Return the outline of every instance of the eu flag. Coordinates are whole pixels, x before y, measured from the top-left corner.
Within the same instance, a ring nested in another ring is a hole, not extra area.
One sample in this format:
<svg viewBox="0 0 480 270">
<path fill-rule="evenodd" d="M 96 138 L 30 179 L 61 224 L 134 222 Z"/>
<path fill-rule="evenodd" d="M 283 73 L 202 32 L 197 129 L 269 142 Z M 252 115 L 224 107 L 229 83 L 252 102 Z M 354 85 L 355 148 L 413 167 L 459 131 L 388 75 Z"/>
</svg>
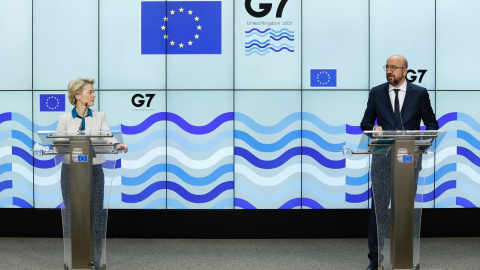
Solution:
<svg viewBox="0 0 480 270">
<path fill-rule="evenodd" d="M 40 111 L 43 112 L 47 112 L 57 111 L 55 112 L 61 111 L 65 111 L 65 94 L 40 94 Z"/>
<path fill-rule="evenodd" d="M 313 87 L 336 87 L 337 85 L 337 70 L 335 69 L 311 69 L 310 86 Z"/>
<path fill-rule="evenodd" d="M 141 3 L 141 54 L 221 54 L 221 1 L 150 1 Z"/>
</svg>

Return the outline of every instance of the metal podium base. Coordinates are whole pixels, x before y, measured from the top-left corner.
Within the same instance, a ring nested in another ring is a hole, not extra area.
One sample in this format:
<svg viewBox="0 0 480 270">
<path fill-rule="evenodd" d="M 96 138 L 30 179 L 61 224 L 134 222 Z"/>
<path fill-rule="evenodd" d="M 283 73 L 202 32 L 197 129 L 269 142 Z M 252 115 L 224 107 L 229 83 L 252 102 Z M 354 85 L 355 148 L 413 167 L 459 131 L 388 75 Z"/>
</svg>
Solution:
<svg viewBox="0 0 480 270">
<path fill-rule="evenodd" d="M 66 264 L 64 264 L 64 270 L 78 270 L 76 269 L 70 269 L 70 267 Z M 107 268 L 105 264 L 102 264 L 100 269 L 102 270 L 106 270 Z M 94 269 L 94 266 L 92 266 L 92 270 Z M 91 269 L 86 269 L 89 270 Z"/>
</svg>

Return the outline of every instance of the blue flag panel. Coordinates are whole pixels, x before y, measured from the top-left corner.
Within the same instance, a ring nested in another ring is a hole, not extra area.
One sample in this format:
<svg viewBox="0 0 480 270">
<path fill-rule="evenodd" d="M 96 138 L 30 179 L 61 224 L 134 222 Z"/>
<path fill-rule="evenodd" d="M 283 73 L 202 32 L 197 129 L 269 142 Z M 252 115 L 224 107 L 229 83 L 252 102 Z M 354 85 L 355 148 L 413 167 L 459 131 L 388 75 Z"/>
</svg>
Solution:
<svg viewBox="0 0 480 270">
<path fill-rule="evenodd" d="M 65 95 L 63 94 L 40 94 L 40 111 L 43 112 L 47 112 L 47 111 L 51 112 L 55 111 L 57 112 L 61 111 L 65 111 Z"/>
<path fill-rule="evenodd" d="M 311 69 L 310 86 L 313 87 L 336 87 L 337 83 L 337 70 L 335 69 Z"/>
<path fill-rule="evenodd" d="M 172 1 L 156 1 L 154 2 L 142 2 L 141 11 L 141 54 L 221 54 L 221 1 Z"/>
</svg>

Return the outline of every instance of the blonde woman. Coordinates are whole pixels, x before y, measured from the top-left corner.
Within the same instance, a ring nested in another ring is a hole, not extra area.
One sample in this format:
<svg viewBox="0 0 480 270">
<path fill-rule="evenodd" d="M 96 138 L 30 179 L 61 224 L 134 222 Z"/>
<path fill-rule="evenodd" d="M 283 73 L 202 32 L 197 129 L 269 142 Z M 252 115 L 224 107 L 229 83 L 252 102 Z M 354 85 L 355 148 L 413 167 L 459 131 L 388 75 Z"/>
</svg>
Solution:
<svg viewBox="0 0 480 270">
<path fill-rule="evenodd" d="M 74 107 L 71 111 L 61 116 L 58 121 L 57 127 L 57 131 L 74 131 L 83 130 L 87 131 L 104 130 L 109 130 L 105 114 L 88 108 L 94 105 L 96 96 L 93 85 L 96 80 L 88 78 L 86 79 L 78 78 L 72 80 L 68 85 L 68 97 L 70 102 Z M 93 157 L 93 173 L 92 186 L 93 194 L 91 195 L 94 211 L 94 250 L 95 270 L 100 269 L 102 252 L 102 241 L 105 237 L 106 229 L 107 210 L 103 208 L 104 194 L 104 175 L 102 165 L 106 160 L 103 155 L 99 154 Z M 62 166 L 61 177 L 61 184 L 63 200 L 66 209 L 70 209 L 70 156 L 65 154 Z M 66 211 L 63 217 L 64 227 L 64 237 L 71 238 L 71 229 L 70 225 L 71 221 L 70 211 Z M 119 143 L 115 138 L 109 138 L 108 140 L 114 143 L 114 147 L 118 150 L 123 150 L 128 153 L 128 146 Z"/>
</svg>

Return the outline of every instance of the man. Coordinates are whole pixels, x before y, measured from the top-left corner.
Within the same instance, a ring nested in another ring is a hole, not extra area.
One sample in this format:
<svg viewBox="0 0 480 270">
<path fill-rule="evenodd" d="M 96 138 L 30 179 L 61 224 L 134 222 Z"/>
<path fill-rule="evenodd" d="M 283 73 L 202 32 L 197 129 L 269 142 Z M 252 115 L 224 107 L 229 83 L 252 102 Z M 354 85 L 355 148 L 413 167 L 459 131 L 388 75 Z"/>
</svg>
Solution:
<svg viewBox="0 0 480 270">
<path fill-rule="evenodd" d="M 387 83 L 382 84 L 372 88 L 370 92 L 364 116 L 361 122 L 361 128 L 363 131 L 400 130 L 420 130 L 420 124 L 422 120 L 425 125 L 427 130 L 438 130 L 438 123 L 430 103 L 429 95 L 426 89 L 413 84 L 406 81 L 405 77 L 408 69 L 408 63 L 405 57 L 398 55 L 394 55 L 388 58 L 385 67 Z M 374 270 L 378 269 L 378 261 L 379 255 L 376 218 L 375 209 L 375 203 L 379 211 L 387 210 L 390 199 L 390 194 L 375 194 L 376 203 L 372 202 L 368 233 L 369 258 L 370 264 L 366 270 Z M 372 155 L 372 186 L 383 185 L 389 188 L 390 175 L 390 156 L 378 155 Z M 415 178 L 418 179 L 418 173 L 421 169 L 421 165 L 416 167 L 415 172 Z M 421 158 L 418 163 L 421 163 Z"/>
</svg>

